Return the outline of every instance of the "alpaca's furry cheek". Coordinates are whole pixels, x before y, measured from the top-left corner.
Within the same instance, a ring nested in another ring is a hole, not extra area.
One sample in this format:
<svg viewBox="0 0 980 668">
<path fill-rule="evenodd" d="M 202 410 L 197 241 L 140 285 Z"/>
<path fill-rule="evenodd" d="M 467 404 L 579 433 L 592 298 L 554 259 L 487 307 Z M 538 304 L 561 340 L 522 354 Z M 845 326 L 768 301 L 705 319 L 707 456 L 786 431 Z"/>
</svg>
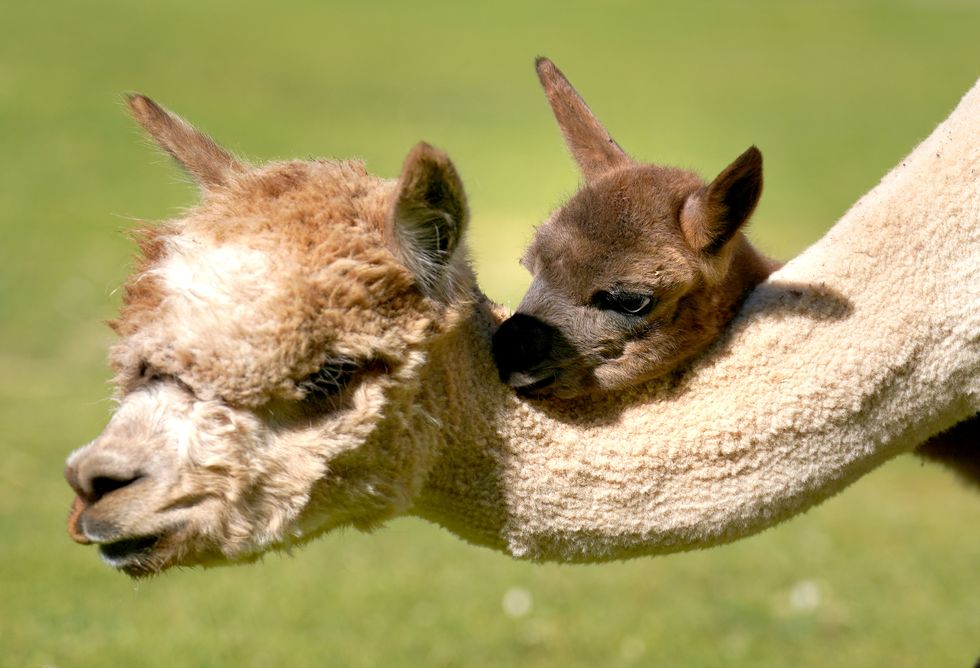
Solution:
<svg viewBox="0 0 980 668">
<path fill-rule="evenodd" d="M 686 352 L 673 337 L 671 333 L 664 335 L 655 334 L 624 343 L 621 353 L 614 358 L 606 360 L 592 368 L 595 385 L 605 391 L 619 389 L 642 383 L 662 375 L 682 362 Z"/>
<path fill-rule="evenodd" d="M 241 469 L 241 477 L 246 477 L 252 452 L 261 449 L 263 442 L 266 438 L 264 426 L 252 413 L 231 408 L 217 401 L 196 401 L 191 405 L 188 414 L 174 417 L 173 430 L 180 460 L 193 467 L 214 468 L 224 471 Z"/>
</svg>

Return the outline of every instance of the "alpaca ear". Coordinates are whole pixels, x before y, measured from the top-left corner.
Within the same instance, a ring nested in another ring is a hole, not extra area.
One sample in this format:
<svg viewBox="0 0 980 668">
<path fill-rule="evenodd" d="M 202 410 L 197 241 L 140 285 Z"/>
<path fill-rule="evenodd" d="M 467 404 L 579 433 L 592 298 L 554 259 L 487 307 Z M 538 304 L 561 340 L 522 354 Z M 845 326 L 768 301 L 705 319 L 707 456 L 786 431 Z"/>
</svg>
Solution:
<svg viewBox="0 0 980 668">
<path fill-rule="evenodd" d="M 158 105 L 148 97 L 137 94 L 127 95 L 127 103 L 133 116 L 147 134 L 191 175 L 202 189 L 209 190 L 224 185 L 232 173 L 245 171 L 243 165 L 233 156 L 218 145 L 211 139 L 178 116 Z"/>
<path fill-rule="evenodd" d="M 399 255 L 416 277 L 424 293 L 433 298 L 445 298 L 451 289 L 457 267 L 455 261 L 464 257 L 462 239 L 468 220 L 466 198 L 461 180 L 454 166 L 446 154 L 423 141 L 414 147 L 405 160 L 398 183 L 396 199 L 390 218 L 390 234 Z"/>
<path fill-rule="evenodd" d="M 548 58 L 540 57 L 536 61 L 536 70 L 540 81 L 565 140 L 566 144 L 587 180 L 591 180 L 613 169 L 631 164 L 632 160 L 609 134 L 560 70 Z"/>
<path fill-rule="evenodd" d="M 753 145 L 721 172 L 712 183 L 698 191 L 687 200 L 681 214 L 681 228 L 690 245 L 697 250 L 710 255 L 718 254 L 752 215 L 760 197 L 763 183 L 762 168 L 762 153 Z"/>
</svg>

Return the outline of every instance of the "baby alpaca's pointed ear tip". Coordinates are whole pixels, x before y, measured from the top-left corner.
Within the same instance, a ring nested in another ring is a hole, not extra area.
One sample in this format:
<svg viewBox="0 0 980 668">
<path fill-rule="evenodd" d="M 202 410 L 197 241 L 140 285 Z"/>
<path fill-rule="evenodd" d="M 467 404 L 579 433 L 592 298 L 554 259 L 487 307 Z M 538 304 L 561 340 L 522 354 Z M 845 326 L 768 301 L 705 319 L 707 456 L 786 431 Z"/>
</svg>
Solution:
<svg viewBox="0 0 980 668">
<path fill-rule="evenodd" d="M 548 57 L 540 56 L 535 59 L 535 69 L 541 83 L 544 86 L 555 85 L 557 82 L 568 81 L 554 63 Z"/>
<path fill-rule="evenodd" d="M 146 95 L 136 92 L 127 92 L 125 95 L 125 100 L 128 107 L 133 115 L 138 118 L 146 118 L 152 116 L 156 116 L 163 115 L 165 112 L 159 105 Z"/>
<path fill-rule="evenodd" d="M 763 161 L 763 155 L 756 145 L 752 145 L 747 149 L 737 158 L 736 162 L 757 169 L 761 170 Z"/>
</svg>

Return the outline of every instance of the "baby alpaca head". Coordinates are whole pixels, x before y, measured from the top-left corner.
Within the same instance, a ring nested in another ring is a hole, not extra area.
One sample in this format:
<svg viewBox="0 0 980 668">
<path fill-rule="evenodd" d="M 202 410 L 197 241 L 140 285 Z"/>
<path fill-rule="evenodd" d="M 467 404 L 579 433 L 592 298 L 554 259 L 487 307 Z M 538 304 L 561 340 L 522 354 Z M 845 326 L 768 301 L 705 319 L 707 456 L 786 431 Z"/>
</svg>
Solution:
<svg viewBox="0 0 980 668">
<path fill-rule="evenodd" d="M 547 59 L 538 59 L 537 72 L 567 144 L 586 180 L 582 188 L 539 227 L 521 262 L 534 277 L 514 316 L 502 325 L 494 337 L 494 353 L 502 379 L 526 395 L 569 397 L 631 385 L 669 372 L 715 340 L 748 288 L 762 280 L 772 268 L 750 248 L 740 231 L 754 211 L 762 190 L 762 155 L 754 146 L 745 151 L 708 184 L 688 170 L 634 162 L 615 142 L 560 71 Z"/>
</svg>

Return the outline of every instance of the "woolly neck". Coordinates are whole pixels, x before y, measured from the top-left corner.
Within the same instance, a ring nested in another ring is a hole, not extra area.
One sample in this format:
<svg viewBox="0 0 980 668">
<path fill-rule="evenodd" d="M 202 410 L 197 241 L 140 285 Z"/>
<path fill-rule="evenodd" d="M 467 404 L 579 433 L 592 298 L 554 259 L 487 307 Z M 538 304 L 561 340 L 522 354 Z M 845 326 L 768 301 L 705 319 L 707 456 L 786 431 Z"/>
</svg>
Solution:
<svg viewBox="0 0 980 668">
<path fill-rule="evenodd" d="M 518 399 L 498 381 L 489 351 L 489 336 L 498 313 L 479 298 L 468 316 L 431 349 L 416 408 L 426 416 L 412 421 L 411 447 L 430 447 L 431 464 L 408 512 L 437 523 L 465 539 L 529 559 L 591 562 L 705 547 L 753 534 L 819 503 L 875 467 L 980 411 L 980 86 L 973 87 L 950 117 L 841 219 L 825 237 L 752 291 L 724 338 L 700 357 L 683 375 L 593 399 L 536 401 Z"/>
</svg>

